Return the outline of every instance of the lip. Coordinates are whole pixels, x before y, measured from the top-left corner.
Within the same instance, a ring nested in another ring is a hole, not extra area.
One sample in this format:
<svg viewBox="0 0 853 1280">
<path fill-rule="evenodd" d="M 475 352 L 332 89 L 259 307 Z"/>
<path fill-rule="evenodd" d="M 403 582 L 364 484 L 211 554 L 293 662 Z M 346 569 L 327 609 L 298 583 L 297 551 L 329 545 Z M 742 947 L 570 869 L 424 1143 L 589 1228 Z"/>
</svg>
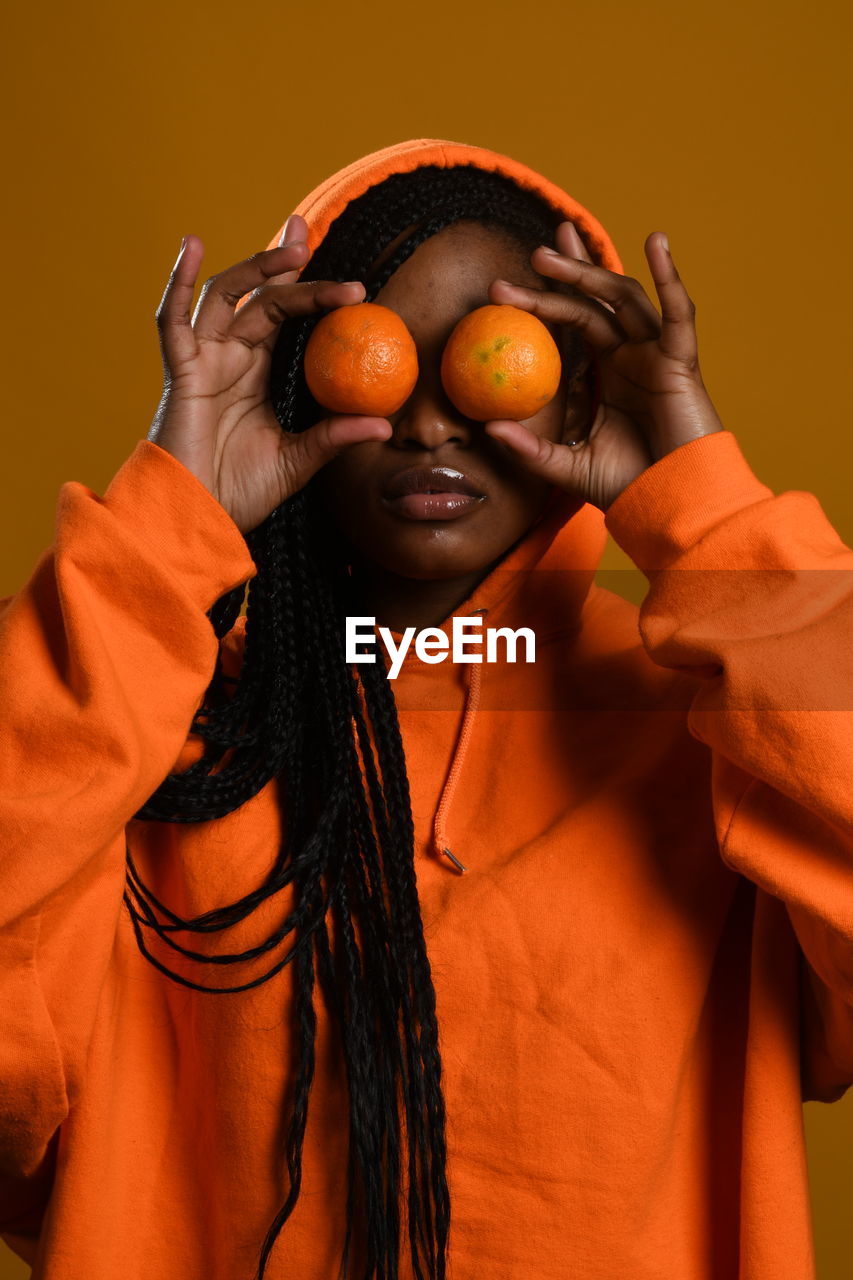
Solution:
<svg viewBox="0 0 853 1280">
<path fill-rule="evenodd" d="M 420 521 L 450 520 L 459 518 L 479 505 L 486 496 L 463 472 L 446 466 L 412 467 L 399 471 L 387 481 L 382 490 L 382 499 L 386 506 L 405 519 Z"/>
<path fill-rule="evenodd" d="M 480 498 L 485 496 L 463 473 L 454 468 L 442 466 L 408 467 L 394 474 L 383 487 L 381 496 L 391 499 L 404 496 L 408 494 L 441 493 L 463 494 Z"/>
</svg>

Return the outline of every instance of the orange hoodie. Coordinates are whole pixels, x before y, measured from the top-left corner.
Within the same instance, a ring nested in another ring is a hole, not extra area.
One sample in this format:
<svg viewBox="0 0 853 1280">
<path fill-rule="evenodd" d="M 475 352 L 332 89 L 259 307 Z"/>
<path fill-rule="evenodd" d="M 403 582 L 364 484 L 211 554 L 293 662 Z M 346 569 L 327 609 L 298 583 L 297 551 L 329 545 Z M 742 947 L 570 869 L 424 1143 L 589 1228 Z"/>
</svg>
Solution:
<svg viewBox="0 0 853 1280">
<path fill-rule="evenodd" d="M 814 1274 L 801 1099 L 837 1099 L 853 1079 L 853 727 L 850 715 L 853 558 L 809 492 L 773 493 L 755 477 L 732 433 L 723 431 L 678 447 L 634 480 L 606 512 L 560 499 L 456 613 L 537 632 L 535 664 L 426 665 L 410 653 L 396 682 L 416 820 L 417 881 L 436 992 L 448 1117 L 451 1280 L 812 1280 Z M 143 959 L 124 905 L 125 837 L 157 898 L 186 917 L 228 903 L 264 879 L 279 845 L 276 781 L 227 818 L 196 825 L 145 824 L 131 818 L 169 770 L 201 753 L 187 729 L 213 674 L 218 645 L 205 610 L 255 571 L 244 540 L 223 508 L 175 458 L 143 439 L 101 497 L 75 481 L 61 488 L 54 544 L 0 617 L 2 879 L 0 883 L 0 1230 L 11 1246 L 48 1280 L 248 1280 L 286 1186 L 280 1138 L 288 1075 L 292 967 L 241 995 L 211 995 L 174 984 Z M 333 1028 L 318 1001 L 317 1073 L 309 1113 L 301 1197 L 270 1258 L 269 1280 L 336 1280 L 343 1241 L 346 1176 L 345 1080 Z M 532 184 L 578 221 L 601 261 L 620 269 L 607 235 L 586 211 L 529 170 L 479 149 L 417 140 L 379 153 L 331 179 L 301 207 L 316 241 L 342 204 L 383 175 L 420 162 L 493 164 Z M 592 581 L 607 529 L 647 577 L 648 589 L 640 611 Z M 271 902 L 230 934 L 239 951 L 288 906 Z M 241 624 L 222 642 L 226 663 L 240 664 Z"/>
</svg>

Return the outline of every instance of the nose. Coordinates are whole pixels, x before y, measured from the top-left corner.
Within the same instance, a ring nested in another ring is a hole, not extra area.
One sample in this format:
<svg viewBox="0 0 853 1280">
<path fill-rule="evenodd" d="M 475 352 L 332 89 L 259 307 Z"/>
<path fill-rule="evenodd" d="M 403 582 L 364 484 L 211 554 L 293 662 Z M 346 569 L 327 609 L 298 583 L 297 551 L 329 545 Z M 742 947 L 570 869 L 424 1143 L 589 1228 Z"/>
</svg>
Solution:
<svg viewBox="0 0 853 1280">
<path fill-rule="evenodd" d="M 421 376 L 414 390 L 392 423 L 392 440 L 398 447 L 406 449 L 432 451 L 447 443 L 454 443 L 464 447 L 470 444 L 473 424 L 459 414 L 445 394 L 439 378 Z"/>
</svg>

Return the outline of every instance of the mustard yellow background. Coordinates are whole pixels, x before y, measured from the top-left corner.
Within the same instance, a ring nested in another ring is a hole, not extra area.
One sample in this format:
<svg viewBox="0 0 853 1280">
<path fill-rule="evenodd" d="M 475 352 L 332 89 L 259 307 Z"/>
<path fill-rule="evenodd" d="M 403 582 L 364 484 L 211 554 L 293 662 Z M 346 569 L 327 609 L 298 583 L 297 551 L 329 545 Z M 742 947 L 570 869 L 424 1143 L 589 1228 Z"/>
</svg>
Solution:
<svg viewBox="0 0 853 1280">
<path fill-rule="evenodd" d="M 581 4 L 518 0 L 380 0 L 286 3 L 55 3 L 17 5 L 7 16 L 3 93 L 11 96 L 3 155 L 3 495 L 0 507 L 0 596 L 15 592 L 50 541 L 57 489 L 65 479 L 81 480 L 100 492 L 149 426 L 162 381 L 153 315 L 184 233 L 195 232 L 206 242 L 203 278 L 261 248 L 304 193 L 330 172 L 368 151 L 408 137 L 436 136 L 489 146 L 525 161 L 567 188 L 609 228 L 626 266 L 654 295 L 642 248 L 647 233 L 664 229 L 697 311 L 705 383 L 758 476 L 776 491 L 795 488 L 814 492 L 846 542 L 852 541 L 850 386 L 850 5 L 742 0 L 586 0 Z M 820 1280 L 850 1280 L 853 1251 L 853 1091 L 840 1103 L 806 1105 Z M 11 1254 L 2 1254 L 0 1280 L 29 1274 Z M 604 566 L 631 567 L 611 543 Z"/>
</svg>

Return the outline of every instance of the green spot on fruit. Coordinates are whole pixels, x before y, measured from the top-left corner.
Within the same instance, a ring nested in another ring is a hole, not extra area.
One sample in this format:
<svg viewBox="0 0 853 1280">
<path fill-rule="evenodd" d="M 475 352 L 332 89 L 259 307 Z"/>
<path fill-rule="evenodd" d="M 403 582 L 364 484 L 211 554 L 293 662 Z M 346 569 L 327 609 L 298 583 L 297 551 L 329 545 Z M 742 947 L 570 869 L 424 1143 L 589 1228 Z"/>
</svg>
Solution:
<svg viewBox="0 0 853 1280">
<path fill-rule="evenodd" d="M 495 371 L 493 374 L 493 380 L 496 386 L 502 386 L 506 384 L 507 380 L 507 374 L 502 371 Z"/>
<path fill-rule="evenodd" d="M 496 351 L 501 351 L 510 343 L 511 339 L 509 336 L 501 336 L 496 339 L 493 345 L 493 349 Z"/>
<path fill-rule="evenodd" d="M 476 359 L 483 364 L 487 363 L 490 357 L 490 353 L 483 347 L 476 349 L 475 354 Z"/>
</svg>

